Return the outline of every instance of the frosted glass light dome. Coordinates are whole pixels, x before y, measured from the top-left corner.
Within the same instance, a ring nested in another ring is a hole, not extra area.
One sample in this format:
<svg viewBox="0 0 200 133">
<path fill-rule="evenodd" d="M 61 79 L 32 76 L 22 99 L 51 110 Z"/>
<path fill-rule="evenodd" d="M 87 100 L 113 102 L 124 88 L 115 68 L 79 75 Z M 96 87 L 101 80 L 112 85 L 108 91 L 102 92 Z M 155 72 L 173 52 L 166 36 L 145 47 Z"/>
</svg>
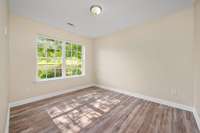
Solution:
<svg viewBox="0 0 200 133">
<path fill-rule="evenodd" d="M 102 12 L 102 7 L 98 5 L 93 5 L 92 7 L 91 5 L 90 12 L 93 14 L 91 15 L 97 16 L 101 14 Z"/>
</svg>

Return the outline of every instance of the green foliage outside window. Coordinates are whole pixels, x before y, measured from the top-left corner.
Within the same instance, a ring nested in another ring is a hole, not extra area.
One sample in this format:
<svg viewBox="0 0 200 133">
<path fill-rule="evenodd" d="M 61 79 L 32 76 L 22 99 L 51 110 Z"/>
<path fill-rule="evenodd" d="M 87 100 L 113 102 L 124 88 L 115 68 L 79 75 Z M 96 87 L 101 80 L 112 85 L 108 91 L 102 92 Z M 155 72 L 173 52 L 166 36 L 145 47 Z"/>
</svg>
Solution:
<svg viewBox="0 0 200 133">
<path fill-rule="evenodd" d="M 66 53 L 65 57 L 66 55 L 66 76 L 68 76 L 81 75 L 82 73 L 82 47 L 80 45 L 72 44 L 66 44 L 66 48 L 65 48 Z"/>
<path fill-rule="evenodd" d="M 64 76 L 62 70 L 64 65 L 66 70 L 65 69 L 66 76 L 72 76 L 81 75 L 82 73 L 82 58 L 83 52 L 82 47 L 81 45 L 66 43 L 64 46 L 65 52 L 63 55 L 62 51 L 62 42 L 60 41 L 40 37 L 39 39 L 38 37 L 37 45 L 38 63 L 38 75 L 39 79 L 59 78 L 60 77 Z M 64 55 L 64 58 L 65 64 L 63 64 L 63 57 Z"/>
</svg>

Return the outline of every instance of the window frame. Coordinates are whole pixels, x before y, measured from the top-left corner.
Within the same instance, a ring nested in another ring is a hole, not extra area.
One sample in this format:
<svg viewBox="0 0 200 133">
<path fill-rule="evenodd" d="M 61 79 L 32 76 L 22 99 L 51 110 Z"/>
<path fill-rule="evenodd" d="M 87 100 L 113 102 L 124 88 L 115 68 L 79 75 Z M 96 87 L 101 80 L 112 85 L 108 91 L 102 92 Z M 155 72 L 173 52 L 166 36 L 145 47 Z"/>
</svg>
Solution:
<svg viewBox="0 0 200 133">
<path fill-rule="evenodd" d="M 36 45 L 35 50 L 36 56 L 35 54 L 36 60 L 36 81 L 40 82 L 41 81 L 48 81 L 59 80 L 66 79 L 77 78 L 85 76 L 85 50 L 86 52 L 85 46 L 79 43 L 74 42 L 70 41 L 68 41 L 60 39 L 57 38 L 44 35 L 37 35 L 35 43 Z M 55 41 L 60 41 L 62 42 L 61 47 L 62 45 L 62 57 L 61 55 L 62 61 L 62 76 L 60 77 L 47 78 L 47 77 L 44 79 L 40 79 L 38 76 L 38 69 L 39 71 L 38 62 L 38 40 L 40 37 L 43 38 L 51 39 Z M 75 44 L 81 46 L 82 50 L 82 56 L 81 63 L 82 67 L 81 68 L 82 71 L 81 75 L 75 75 L 67 76 L 66 73 L 67 66 L 66 63 L 66 56 L 65 52 L 66 52 L 65 46 L 68 44 Z"/>
</svg>

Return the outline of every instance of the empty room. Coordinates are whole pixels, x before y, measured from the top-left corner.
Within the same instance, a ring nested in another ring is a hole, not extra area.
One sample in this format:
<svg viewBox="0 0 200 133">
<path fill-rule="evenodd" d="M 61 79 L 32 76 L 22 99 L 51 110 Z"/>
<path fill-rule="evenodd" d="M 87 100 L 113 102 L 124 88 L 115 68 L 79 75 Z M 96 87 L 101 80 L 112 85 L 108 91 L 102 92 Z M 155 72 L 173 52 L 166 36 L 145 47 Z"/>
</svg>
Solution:
<svg viewBox="0 0 200 133">
<path fill-rule="evenodd" d="M 0 0 L 0 133 L 200 133 L 200 0 Z"/>
</svg>

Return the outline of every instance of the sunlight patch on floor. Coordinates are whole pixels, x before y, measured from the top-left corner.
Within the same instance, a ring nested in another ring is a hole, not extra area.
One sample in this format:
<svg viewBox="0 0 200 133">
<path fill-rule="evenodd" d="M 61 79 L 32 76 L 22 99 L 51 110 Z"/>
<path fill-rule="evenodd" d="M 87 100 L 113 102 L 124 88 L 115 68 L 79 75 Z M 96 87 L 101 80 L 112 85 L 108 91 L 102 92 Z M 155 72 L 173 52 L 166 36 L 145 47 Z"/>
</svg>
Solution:
<svg viewBox="0 0 200 133">
<path fill-rule="evenodd" d="M 64 102 L 57 106 L 55 106 L 47 110 L 48 113 L 51 118 L 53 118 L 64 113 L 68 112 L 81 105 L 82 104 L 78 103 L 78 101 L 74 99 L 73 98 L 71 103 L 68 103 Z"/>
<path fill-rule="evenodd" d="M 75 133 L 79 131 L 83 128 L 87 126 L 92 123 L 93 119 L 97 118 L 103 115 L 86 106 L 84 106 L 79 109 L 81 110 L 74 110 L 71 112 L 65 115 L 58 117 L 54 119 L 53 120 L 56 125 L 60 128 L 63 133 Z"/>
<path fill-rule="evenodd" d="M 114 107 L 114 106 L 120 102 L 121 101 L 115 98 L 111 99 L 110 98 L 106 96 L 107 97 L 105 97 L 101 99 L 96 100 L 96 101 L 91 103 L 92 106 L 101 110 L 104 112 L 106 112 L 110 111 L 110 109 Z"/>
<path fill-rule="evenodd" d="M 107 112 L 108 112 L 115 106 L 120 103 L 120 99 L 114 98 L 108 95 L 104 95 L 97 92 L 92 92 L 87 94 L 86 94 L 75 98 L 70 101 L 66 102 L 62 102 L 62 103 L 56 106 L 54 106 L 46 110 L 48 114 L 56 125 L 61 131 L 63 133 L 77 133 L 81 131 L 81 129 L 82 129 L 89 125 Z M 87 106 L 82 103 L 86 102 L 90 103 Z"/>
</svg>

